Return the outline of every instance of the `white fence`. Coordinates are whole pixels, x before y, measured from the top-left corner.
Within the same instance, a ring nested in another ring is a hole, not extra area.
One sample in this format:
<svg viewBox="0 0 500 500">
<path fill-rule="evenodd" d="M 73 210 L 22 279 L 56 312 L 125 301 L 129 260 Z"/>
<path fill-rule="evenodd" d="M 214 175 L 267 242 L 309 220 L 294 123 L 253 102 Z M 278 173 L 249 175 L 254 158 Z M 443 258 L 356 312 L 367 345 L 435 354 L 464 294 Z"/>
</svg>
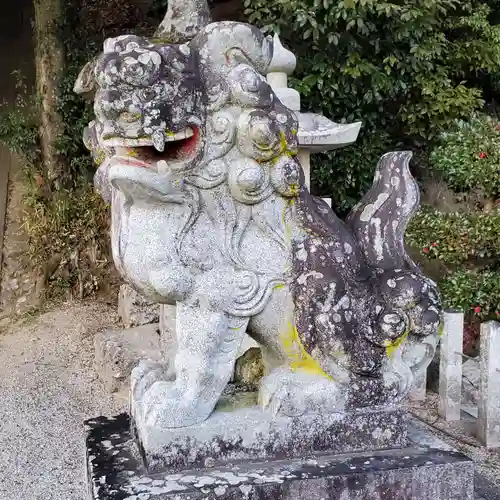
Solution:
<svg viewBox="0 0 500 500">
<path fill-rule="evenodd" d="M 500 323 L 492 321 L 481 324 L 480 343 L 480 354 L 478 358 L 470 358 L 479 363 L 480 377 L 478 406 L 477 433 L 478 440 L 487 447 L 500 447 Z M 440 416 L 448 421 L 456 421 L 461 419 L 462 397 L 462 359 L 468 357 L 463 354 L 463 344 L 464 314 L 460 312 L 445 312 L 444 317 L 443 333 L 440 346 L 439 397 L 439 404 L 438 411 Z M 425 400 L 425 391 L 426 379 L 422 377 L 413 391 L 411 397 L 415 400 Z"/>
</svg>

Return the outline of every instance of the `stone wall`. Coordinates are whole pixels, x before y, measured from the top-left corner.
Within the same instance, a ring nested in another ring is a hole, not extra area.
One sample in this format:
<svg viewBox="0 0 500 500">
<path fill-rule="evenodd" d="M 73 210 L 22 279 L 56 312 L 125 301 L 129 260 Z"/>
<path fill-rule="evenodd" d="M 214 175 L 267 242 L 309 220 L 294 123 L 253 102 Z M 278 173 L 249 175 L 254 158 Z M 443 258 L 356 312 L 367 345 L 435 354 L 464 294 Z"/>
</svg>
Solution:
<svg viewBox="0 0 500 500">
<path fill-rule="evenodd" d="M 0 250 L 3 242 L 3 251 L 0 260 L 2 264 L 0 286 L 0 318 L 16 313 L 22 313 L 36 306 L 36 280 L 32 275 L 30 263 L 25 256 L 27 241 L 22 231 L 24 211 L 22 200 L 22 185 L 20 179 L 20 165 L 18 160 L 0 143 Z M 16 78 L 11 72 L 20 71 L 28 85 L 32 85 L 34 80 L 34 69 L 32 47 L 32 32 L 31 21 L 33 5 L 31 0 L 2 0 L 2 15 L 0 19 L 0 67 L 2 71 L 0 82 L 0 102 L 11 104 L 16 100 Z"/>
<path fill-rule="evenodd" d="M 37 306 L 37 301 L 36 278 L 33 274 L 30 263 L 26 255 L 28 244 L 27 238 L 22 228 L 23 224 L 24 207 L 22 199 L 22 183 L 19 178 L 19 167 L 14 156 L 2 149 L 2 160 L 11 162 L 10 177 L 8 187 L 8 199 L 4 238 L 2 271 L 0 285 L 0 318 L 17 314 L 21 314 Z"/>
</svg>

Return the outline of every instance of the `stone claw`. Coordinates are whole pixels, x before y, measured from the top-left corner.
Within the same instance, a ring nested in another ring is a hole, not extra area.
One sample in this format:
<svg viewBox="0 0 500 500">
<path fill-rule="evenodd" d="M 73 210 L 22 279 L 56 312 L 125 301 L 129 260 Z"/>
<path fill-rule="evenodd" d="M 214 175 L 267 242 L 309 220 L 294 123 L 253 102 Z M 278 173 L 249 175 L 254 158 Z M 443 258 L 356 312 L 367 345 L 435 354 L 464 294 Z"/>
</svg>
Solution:
<svg viewBox="0 0 500 500">
<path fill-rule="evenodd" d="M 201 411 L 197 400 L 189 397 L 179 391 L 173 382 L 157 381 L 146 391 L 141 402 L 142 416 L 142 423 L 149 427 L 166 429 L 171 428 L 185 427 L 199 423 L 207 419 L 210 413 L 206 414 Z"/>
<path fill-rule="evenodd" d="M 141 400 L 150 387 L 156 382 L 165 379 L 165 370 L 163 365 L 157 362 L 146 360 L 142 360 L 137 367 L 134 368 L 131 375 L 131 394 L 132 400 L 136 402 Z"/>
</svg>

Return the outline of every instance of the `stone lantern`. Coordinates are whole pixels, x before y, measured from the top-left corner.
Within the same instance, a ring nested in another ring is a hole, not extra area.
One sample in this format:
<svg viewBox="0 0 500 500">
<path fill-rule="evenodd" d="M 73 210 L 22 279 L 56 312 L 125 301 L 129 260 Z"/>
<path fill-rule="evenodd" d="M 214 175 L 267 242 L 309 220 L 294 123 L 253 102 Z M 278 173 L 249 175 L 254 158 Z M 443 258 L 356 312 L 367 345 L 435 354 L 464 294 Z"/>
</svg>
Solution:
<svg viewBox="0 0 500 500">
<path fill-rule="evenodd" d="M 298 137 L 299 141 L 299 159 L 305 175 L 306 185 L 310 189 L 310 153 L 321 153 L 346 146 L 356 141 L 361 127 L 361 122 L 346 124 L 336 123 L 320 114 L 308 112 L 301 112 L 301 105 L 300 94 L 294 89 L 288 87 L 288 78 L 296 68 L 296 56 L 282 45 L 279 37 L 276 33 L 273 40 L 274 46 L 273 58 L 267 73 L 267 81 L 281 102 L 290 109 L 296 112 L 299 123 Z M 325 202 L 331 206 L 331 199 L 324 198 Z"/>
</svg>

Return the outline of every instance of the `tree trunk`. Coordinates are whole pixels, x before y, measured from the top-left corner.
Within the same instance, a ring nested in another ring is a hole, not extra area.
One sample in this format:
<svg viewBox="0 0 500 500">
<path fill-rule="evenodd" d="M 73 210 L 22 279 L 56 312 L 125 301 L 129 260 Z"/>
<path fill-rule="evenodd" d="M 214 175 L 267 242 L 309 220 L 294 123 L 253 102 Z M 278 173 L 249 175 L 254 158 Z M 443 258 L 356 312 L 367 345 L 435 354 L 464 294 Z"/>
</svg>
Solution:
<svg viewBox="0 0 500 500">
<path fill-rule="evenodd" d="M 64 124 L 57 110 L 58 92 L 58 85 L 64 69 L 64 49 L 57 36 L 57 28 L 62 15 L 62 0 L 34 0 L 35 14 L 35 51 L 37 92 L 40 104 L 40 139 L 44 169 L 50 184 L 59 185 L 59 179 L 62 172 L 62 161 L 57 152 L 56 141 L 64 129 Z"/>
</svg>

